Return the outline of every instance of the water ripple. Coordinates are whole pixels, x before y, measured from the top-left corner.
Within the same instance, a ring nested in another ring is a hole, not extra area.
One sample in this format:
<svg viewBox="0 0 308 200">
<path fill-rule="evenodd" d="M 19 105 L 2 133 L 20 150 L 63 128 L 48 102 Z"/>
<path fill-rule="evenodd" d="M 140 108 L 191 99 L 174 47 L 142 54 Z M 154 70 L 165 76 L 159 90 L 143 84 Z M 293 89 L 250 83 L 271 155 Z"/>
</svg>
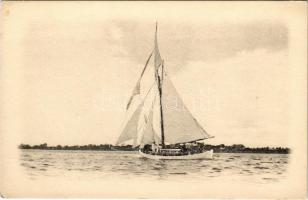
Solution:
<svg viewBox="0 0 308 200">
<path fill-rule="evenodd" d="M 143 177 L 152 180 L 170 180 L 175 179 L 188 180 L 219 179 L 227 177 L 232 178 L 232 180 L 247 180 L 247 177 L 254 178 L 249 180 L 255 180 L 260 183 L 277 181 L 285 177 L 288 161 L 288 155 L 283 154 L 226 154 L 228 153 L 214 154 L 214 160 L 154 160 L 139 158 L 137 152 L 113 152 L 91 151 L 59 151 L 37 150 L 21 150 L 20 164 L 27 172 L 31 179 L 37 179 L 49 176 L 58 177 L 71 175 L 90 179 L 97 178 L 104 178 L 118 176 L 123 176 L 123 178 Z"/>
</svg>

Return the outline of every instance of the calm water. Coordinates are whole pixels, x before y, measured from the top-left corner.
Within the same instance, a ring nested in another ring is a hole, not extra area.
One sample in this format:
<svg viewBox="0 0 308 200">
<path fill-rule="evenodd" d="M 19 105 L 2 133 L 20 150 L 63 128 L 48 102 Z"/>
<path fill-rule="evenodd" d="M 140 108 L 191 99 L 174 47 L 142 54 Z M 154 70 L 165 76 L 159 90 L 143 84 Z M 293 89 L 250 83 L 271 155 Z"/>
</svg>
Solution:
<svg viewBox="0 0 308 200">
<path fill-rule="evenodd" d="M 124 178 L 155 180 L 177 180 L 177 179 L 190 181 L 215 180 L 225 180 L 227 177 L 229 180 L 260 183 L 276 182 L 286 177 L 288 161 L 288 155 L 282 154 L 230 154 L 224 153 L 214 154 L 214 160 L 154 160 L 139 158 L 138 152 L 114 152 L 92 151 L 60 151 L 38 150 L 21 150 L 21 165 L 31 179 L 36 180 L 48 177 L 58 178 L 68 178 L 72 177 L 84 180 L 85 179 L 93 180 L 94 179 L 106 179 L 115 177 Z"/>
</svg>

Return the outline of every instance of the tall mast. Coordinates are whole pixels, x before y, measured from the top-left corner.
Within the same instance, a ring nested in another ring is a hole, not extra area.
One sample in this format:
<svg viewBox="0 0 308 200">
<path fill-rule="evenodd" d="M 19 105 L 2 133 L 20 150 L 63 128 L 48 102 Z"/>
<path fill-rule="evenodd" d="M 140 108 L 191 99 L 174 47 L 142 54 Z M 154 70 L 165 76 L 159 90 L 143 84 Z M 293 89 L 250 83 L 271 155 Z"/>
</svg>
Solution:
<svg viewBox="0 0 308 200">
<path fill-rule="evenodd" d="M 160 121 L 161 127 L 161 139 L 163 149 L 165 147 L 165 143 L 164 138 L 165 140 L 164 131 L 164 125 L 163 116 L 162 99 L 162 85 L 163 67 L 163 62 L 160 56 L 159 49 L 158 51 L 157 33 L 157 23 L 156 21 L 155 39 L 155 50 L 154 48 L 155 56 L 154 60 L 155 70 L 155 75 L 158 82 L 159 97 L 160 103 L 160 115 L 161 123 Z M 161 77 L 160 75 L 158 69 L 159 71 L 159 67 L 161 67 Z"/>
<path fill-rule="evenodd" d="M 164 149 L 165 145 L 164 138 L 165 140 L 164 133 L 164 126 L 163 115 L 162 100 L 162 79 L 159 75 L 158 77 L 158 82 L 160 101 L 160 107 L 161 123 L 161 136 L 162 146 Z M 163 63 L 162 65 L 162 71 L 163 69 Z"/>
</svg>

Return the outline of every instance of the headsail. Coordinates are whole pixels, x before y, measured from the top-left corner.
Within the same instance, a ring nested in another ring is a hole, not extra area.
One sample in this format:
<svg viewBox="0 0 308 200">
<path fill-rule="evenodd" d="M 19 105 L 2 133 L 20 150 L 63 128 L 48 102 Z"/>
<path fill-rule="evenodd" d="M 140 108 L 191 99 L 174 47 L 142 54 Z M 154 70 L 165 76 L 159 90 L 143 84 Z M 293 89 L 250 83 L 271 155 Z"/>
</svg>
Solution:
<svg viewBox="0 0 308 200">
<path fill-rule="evenodd" d="M 154 87 L 154 71 L 152 67 L 148 67 L 150 61 L 154 59 L 153 58 L 152 53 L 151 53 L 147 60 L 145 65 L 137 82 L 130 98 L 126 107 L 126 112 L 125 119 L 123 125 L 122 132 L 116 143 L 117 145 L 125 142 L 131 140 L 135 143 L 136 143 L 137 139 L 137 131 L 139 116 L 141 111 L 143 107 L 143 103 L 151 88 Z M 152 80 L 150 79 L 148 78 L 152 78 Z"/>
<path fill-rule="evenodd" d="M 157 103 L 159 99 L 157 86 L 155 84 L 151 89 L 148 95 L 143 104 L 143 107 L 141 111 L 138 123 L 138 129 L 137 144 L 150 144 L 154 143 L 159 144 L 160 142 L 160 129 L 157 129 L 156 124 L 152 121 L 156 118 L 157 118 L 156 114 L 158 109 Z"/>
<path fill-rule="evenodd" d="M 142 102 L 136 109 L 132 109 L 128 112 L 127 113 L 126 121 L 124 122 L 124 126 L 121 134 L 116 143 L 117 145 L 125 142 L 131 140 L 133 140 L 133 144 L 136 145 L 137 145 L 137 132 L 139 116 L 141 112 L 143 106 Z"/>
<path fill-rule="evenodd" d="M 150 58 L 151 60 L 152 54 L 153 53 L 151 53 L 146 62 L 145 66 L 142 71 L 140 76 L 133 91 L 131 96 L 127 104 L 126 109 L 128 110 L 132 101 L 135 96 L 140 94 L 141 91 L 140 84 L 142 78 L 148 65 Z"/>
</svg>

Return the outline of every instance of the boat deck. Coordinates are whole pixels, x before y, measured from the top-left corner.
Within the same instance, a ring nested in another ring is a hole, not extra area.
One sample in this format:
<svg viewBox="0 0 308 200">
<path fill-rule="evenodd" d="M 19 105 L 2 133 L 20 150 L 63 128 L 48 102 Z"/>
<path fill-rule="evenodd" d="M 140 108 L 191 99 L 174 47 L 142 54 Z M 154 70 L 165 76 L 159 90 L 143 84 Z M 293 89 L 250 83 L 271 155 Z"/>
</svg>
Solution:
<svg viewBox="0 0 308 200">
<path fill-rule="evenodd" d="M 158 151 L 154 151 L 150 150 L 148 151 L 140 150 L 142 153 L 151 155 L 166 156 L 182 156 L 186 155 L 199 154 L 203 152 L 204 151 L 196 151 L 192 150 L 188 151 L 182 151 L 182 149 L 159 149 Z"/>
<path fill-rule="evenodd" d="M 140 156 L 146 158 L 150 159 L 163 160 L 180 160 L 199 159 L 213 159 L 213 150 L 206 151 L 197 153 L 190 154 L 188 153 L 184 154 L 184 152 L 182 152 L 175 154 L 171 155 L 173 154 L 160 153 L 148 152 L 146 153 L 139 150 Z"/>
</svg>

